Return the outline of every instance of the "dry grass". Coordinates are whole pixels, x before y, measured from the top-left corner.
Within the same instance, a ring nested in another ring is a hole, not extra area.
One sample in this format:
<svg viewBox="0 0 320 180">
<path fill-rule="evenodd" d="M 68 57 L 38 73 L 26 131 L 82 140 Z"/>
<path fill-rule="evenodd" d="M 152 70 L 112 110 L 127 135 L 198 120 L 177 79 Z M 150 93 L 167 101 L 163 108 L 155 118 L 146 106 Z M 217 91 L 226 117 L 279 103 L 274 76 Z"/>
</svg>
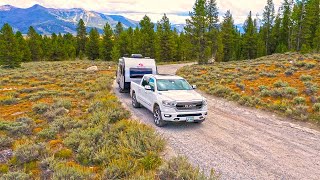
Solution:
<svg viewBox="0 0 320 180">
<path fill-rule="evenodd" d="M 134 121 L 129 120 L 130 114 L 121 105 L 116 97 L 111 91 L 111 86 L 114 80 L 115 70 L 115 64 L 106 62 L 94 62 L 99 68 L 99 72 L 86 72 L 86 68 L 93 66 L 92 62 L 86 61 L 72 61 L 68 62 L 40 62 L 23 64 L 21 69 L 9 70 L 0 70 L 0 137 L 1 150 L 13 151 L 13 155 L 8 157 L 5 163 L 0 164 L 0 176 L 6 179 L 105 179 L 135 179 L 142 177 L 146 179 L 154 179 L 163 161 L 160 155 L 164 148 L 165 144 L 164 140 L 151 128 Z"/>
<path fill-rule="evenodd" d="M 302 56 L 294 53 L 289 53 L 282 55 L 278 54 L 261 58 L 254 60 L 223 63 L 218 63 L 211 65 L 206 65 L 202 66 L 196 65 L 181 69 L 178 73 L 182 76 L 186 77 L 190 82 L 198 85 L 200 89 L 210 94 L 226 98 L 230 100 L 236 101 L 243 105 L 275 111 L 301 120 L 307 120 L 320 123 L 320 115 L 316 105 L 320 100 L 320 93 L 319 89 L 320 81 L 320 56 L 316 54 Z M 300 97 L 306 100 L 297 104 L 295 100 Z"/>
</svg>

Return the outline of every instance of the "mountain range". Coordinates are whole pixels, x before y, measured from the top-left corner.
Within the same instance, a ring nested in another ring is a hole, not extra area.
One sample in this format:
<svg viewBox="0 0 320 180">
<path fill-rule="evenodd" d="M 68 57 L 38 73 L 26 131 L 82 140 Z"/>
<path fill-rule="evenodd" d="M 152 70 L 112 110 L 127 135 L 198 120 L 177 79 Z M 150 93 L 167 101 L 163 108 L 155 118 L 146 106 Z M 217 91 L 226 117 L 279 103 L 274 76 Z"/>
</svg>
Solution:
<svg viewBox="0 0 320 180">
<path fill-rule="evenodd" d="M 79 8 L 67 9 L 61 9 L 47 8 L 37 4 L 29 8 L 19 8 L 9 5 L 0 6 L 0 28 L 5 23 L 9 23 L 13 27 L 15 31 L 20 31 L 24 34 L 26 34 L 30 26 L 34 27 L 38 33 L 42 34 L 63 33 L 68 33 L 75 34 L 78 21 L 81 19 L 83 19 L 88 29 L 93 28 L 97 28 L 101 33 L 104 26 L 107 22 L 114 28 L 118 22 L 121 22 L 125 28 L 133 27 L 134 28 L 138 26 L 139 22 L 130 19 L 120 15 L 108 15 L 101 13 L 93 11 L 88 11 L 84 9 Z M 182 23 L 177 25 L 173 25 L 173 28 L 177 28 L 179 32 L 183 31 L 184 26 Z"/>
</svg>

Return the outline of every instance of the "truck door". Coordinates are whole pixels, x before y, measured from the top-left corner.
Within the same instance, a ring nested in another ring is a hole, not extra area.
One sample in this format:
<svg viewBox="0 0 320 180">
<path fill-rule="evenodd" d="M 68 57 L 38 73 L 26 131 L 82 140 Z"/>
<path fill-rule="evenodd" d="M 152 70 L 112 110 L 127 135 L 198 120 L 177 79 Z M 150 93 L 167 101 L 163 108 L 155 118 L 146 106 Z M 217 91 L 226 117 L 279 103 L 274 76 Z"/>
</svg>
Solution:
<svg viewBox="0 0 320 180">
<path fill-rule="evenodd" d="M 138 102 L 139 102 L 145 107 L 147 107 L 148 106 L 146 101 L 145 90 L 146 92 L 145 87 L 145 86 L 149 84 L 149 79 L 148 77 L 144 77 L 141 82 L 141 86 L 139 86 L 138 93 L 136 93 L 137 98 Z"/>
<path fill-rule="evenodd" d="M 150 78 L 148 84 L 151 88 L 153 90 L 149 91 L 145 90 L 144 93 L 145 93 L 144 97 L 145 96 L 146 105 L 145 107 L 151 111 L 153 111 L 153 104 L 156 97 L 155 96 L 155 92 L 156 88 L 155 90 L 156 87 L 155 80 L 154 78 Z"/>
</svg>

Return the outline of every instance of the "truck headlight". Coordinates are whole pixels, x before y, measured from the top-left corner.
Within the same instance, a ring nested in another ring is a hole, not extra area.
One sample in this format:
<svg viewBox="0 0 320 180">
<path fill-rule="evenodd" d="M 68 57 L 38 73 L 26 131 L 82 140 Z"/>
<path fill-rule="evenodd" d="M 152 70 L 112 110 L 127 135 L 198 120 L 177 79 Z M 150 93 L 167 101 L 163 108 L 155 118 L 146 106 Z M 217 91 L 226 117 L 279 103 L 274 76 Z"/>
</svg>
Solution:
<svg viewBox="0 0 320 180">
<path fill-rule="evenodd" d="M 175 107 L 177 103 L 174 101 L 169 101 L 166 100 L 162 101 L 163 106 L 168 107 Z"/>
</svg>

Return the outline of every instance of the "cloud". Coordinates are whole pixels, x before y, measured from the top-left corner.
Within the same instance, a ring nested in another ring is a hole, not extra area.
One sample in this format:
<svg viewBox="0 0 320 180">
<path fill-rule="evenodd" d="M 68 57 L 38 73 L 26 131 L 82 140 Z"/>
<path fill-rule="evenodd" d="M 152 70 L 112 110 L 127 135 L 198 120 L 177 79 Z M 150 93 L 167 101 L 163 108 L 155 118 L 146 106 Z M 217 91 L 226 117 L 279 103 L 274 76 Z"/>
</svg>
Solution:
<svg viewBox="0 0 320 180">
<path fill-rule="evenodd" d="M 19 7 L 26 8 L 31 6 L 35 4 L 39 4 L 46 7 L 59 8 L 83 8 L 87 10 L 97 11 L 108 14 L 119 14 L 135 20 L 140 20 L 144 15 L 148 15 L 155 23 L 161 18 L 164 13 L 168 14 L 168 16 L 173 23 L 185 23 L 185 20 L 189 11 L 191 11 L 194 4 L 195 0 L 53 0 L 0 0 L 0 5 L 8 4 Z M 217 0 L 221 16 L 228 10 L 231 10 L 232 14 L 235 19 L 235 23 L 243 23 L 243 22 L 251 9 L 253 14 L 262 14 L 264 6 L 266 5 L 267 0 Z M 276 5 L 276 11 L 279 6 L 282 0 L 273 0 Z"/>
</svg>

